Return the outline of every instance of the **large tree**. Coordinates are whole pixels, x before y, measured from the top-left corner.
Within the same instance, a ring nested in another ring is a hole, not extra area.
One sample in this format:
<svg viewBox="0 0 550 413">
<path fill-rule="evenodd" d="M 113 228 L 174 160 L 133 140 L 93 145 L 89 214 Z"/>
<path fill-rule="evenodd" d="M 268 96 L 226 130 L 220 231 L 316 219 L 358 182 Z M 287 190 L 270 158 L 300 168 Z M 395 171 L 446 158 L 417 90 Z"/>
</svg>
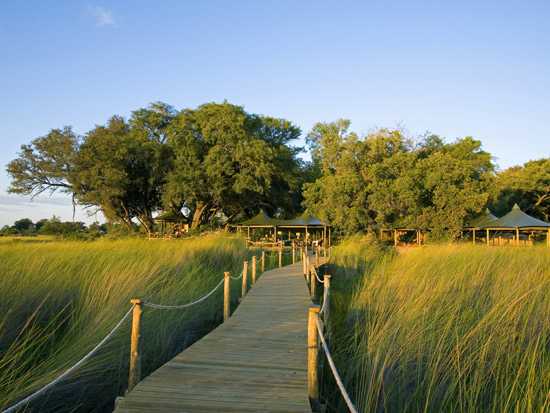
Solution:
<svg viewBox="0 0 550 413">
<path fill-rule="evenodd" d="M 262 206 L 276 209 L 285 206 L 288 210 L 296 206 L 292 201 L 293 193 L 299 191 L 298 179 L 299 165 L 295 151 L 286 144 L 300 135 L 299 129 L 287 121 L 247 114 L 242 107 L 224 103 L 208 103 L 194 110 L 184 110 L 177 115 L 168 130 L 168 142 L 174 153 L 174 166 L 168 175 L 164 193 L 164 203 L 166 207 L 178 210 L 185 207 L 189 212 L 193 229 L 212 218 L 216 213 L 223 213 L 231 219 L 242 213 L 249 213 Z"/>
<path fill-rule="evenodd" d="M 97 126 L 85 136 L 78 152 L 73 179 L 76 197 L 81 205 L 98 206 L 109 221 L 120 221 L 131 227 L 135 217 L 148 233 L 153 229 L 153 212 L 160 207 L 161 190 L 167 172 L 171 163 L 171 153 L 158 139 L 151 139 L 150 135 L 140 127 L 136 127 L 134 122 L 127 123 L 123 118 L 114 116 L 105 126 Z"/>
<path fill-rule="evenodd" d="M 449 144 L 434 135 L 425 136 L 416 146 L 399 131 L 382 129 L 361 138 L 349 130 L 349 121 L 341 120 L 328 124 L 317 124 L 308 136 L 308 140 L 314 161 L 322 174 L 314 183 L 304 185 L 305 205 L 309 211 L 327 220 L 343 233 L 350 233 L 368 229 L 375 225 L 383 227 L 410 226 L 432 229 L 437 238 L 447 235 L 457 236 L 466 218 L 482 210 L 490 196 L 494 168 L 489 154 L 481 150 L 480 142 L 468 137 Z"/>
<path fill-rule="evenodd" d="M 26 195 L 34 197 L 44 192 L 53 192 L 58 191 L 69 193 L 73 192 L 71 177 L 74 167 L 74 162 L 78 149 L 78 137 L 69 126 L 62 129 L 53 129 L 47 135 L 34 139 L 30 144 L 21 146 L 21 150 L 18 157 L 7 165 L 7 171 L 12 179 L 8 192 Z"/>
<path fill-rule="evenodd" d="M 496 200 L 492 203 L 496 213 L 502 215 L 509 211 L 516 202 L 524 211 L 548 222 L 550 221 L 550 157 L 537 160 L 530 161 L 521 166 L 516 166 L 509 168 L 498 174 L 497 181 L 498 194 Z"/>
</svg>

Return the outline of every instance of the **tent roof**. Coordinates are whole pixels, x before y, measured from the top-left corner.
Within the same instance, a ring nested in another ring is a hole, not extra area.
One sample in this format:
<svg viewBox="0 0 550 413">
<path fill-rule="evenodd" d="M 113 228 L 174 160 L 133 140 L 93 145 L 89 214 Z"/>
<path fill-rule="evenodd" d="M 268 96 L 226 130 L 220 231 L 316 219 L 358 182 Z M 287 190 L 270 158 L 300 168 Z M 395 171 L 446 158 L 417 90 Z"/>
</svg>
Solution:
<svg viewBox="0 0 550 413">
<path fill-rule="evenodd" d="M 279 221 L 268 216 L 266 212 L 262 209 L 257 215 L 237 225 L 248 226 L 274 226 L 278 225 Z"/>
<path fill-rule="evenodd" d="M 470 222 L 467 224 L 467 228 L 483 228 L 487 226 L 491 226 L 498 218 L 494 215 L 491 212 L 487 207 L 485 214 L 484 214 L 474 219 Z"/>
<path fill-rule="evenodd" d="M 244 226 L 272 226 L 287 227 L 310 226 L 321 226 L 328 225 L 316 217 L 311 215 L 304 214 L 296 218 L 289 220 L 284 220 L 276 219 L 269 217 L 264 210 L 260 210 L 260 212 L 255 216 L 237 225 Z"/>
<path fill-rule="evenodd" d="M 302 215 L 296 218 L 289 220 L 280 221 L 279 226 L 323 226 L 328 225 L 315 216 L 306 214 L 302 214 Z"/>
<path fill-rule="evenodd" d="M 172 211 L 166 211 L 161 213 L 153 219 L 156 221 L 175 222 L 179 222 L 186 221 L 186 218 L 181 213 L 177 213 Z"/>
<path fill-rule="evenodd" d="M 540 220 L 529 215 L 525 213 L 521 210 L 517 204 L 515 204 L 511 211 L 502 217 L 496 220 L 485 226 L 485 228 L 508 228 L 512 229 L 517 227 L 520 228 L 550 228 L 550 223 Z"/>
</svg>

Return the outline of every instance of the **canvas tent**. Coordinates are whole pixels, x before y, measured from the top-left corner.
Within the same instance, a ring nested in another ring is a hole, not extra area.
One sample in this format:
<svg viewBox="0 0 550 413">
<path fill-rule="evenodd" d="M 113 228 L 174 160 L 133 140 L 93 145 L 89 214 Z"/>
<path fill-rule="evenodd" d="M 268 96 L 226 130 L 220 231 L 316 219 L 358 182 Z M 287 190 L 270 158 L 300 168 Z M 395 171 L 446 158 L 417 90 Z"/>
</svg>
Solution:
<svg viewBox="0 0 550 413">
<path fill-rule="evenodd" d="M 330 225 L 311 215 L 304 214 L 294 219 L 286 220 L 272 218 L 262 209 L 257 215 L 247 220 L 235 225 L 238 231 L 246 230 L 248 241 L 256 240 L 258 234 L 264 234 L 263 241 L 276 244 L 286 241 L 296 241 L 308 243 L 314 242 L 323 243 L 328 246 L 330 245 Z M 267 231 L 268 235 L 264 235 Z"/>
<path fill-rule="evenodd" d="M 546 233 L 548 247 L 550 244 L 550 223 L 541 220 L 531 216 L 522 211 L 516 203 L 511 211 L 502 217 L 484 225 L 482 228 L 486 230 L 486 241 L 489 246 L 490 240 L 491 230 L 493 234 L 500 232 L 513 231 L 515 244 L 520 245 L 520 234 L 524 233 L 528 234 L 530 240 L 534 235 L 534 234 L 543 232 Z"/>
<path fill-rule="evenodd" d="M 467 225 L 464 229 L 472 232 L 472 243 L 476 245 L 476 232 L 483 229 L 487 226 L 490 225 L 498 219 L 496 216 L 492 214 L 490 210 L 487 208 L 484 214 L 476 218 L 467 224 Z"/>
</svg>

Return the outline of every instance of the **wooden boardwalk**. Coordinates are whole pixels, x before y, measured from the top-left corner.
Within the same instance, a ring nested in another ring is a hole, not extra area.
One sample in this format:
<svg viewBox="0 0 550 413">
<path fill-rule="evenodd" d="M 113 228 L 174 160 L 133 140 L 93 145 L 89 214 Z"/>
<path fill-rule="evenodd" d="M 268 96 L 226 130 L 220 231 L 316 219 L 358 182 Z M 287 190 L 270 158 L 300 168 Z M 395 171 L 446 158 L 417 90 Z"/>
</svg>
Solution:
<svg viewBox="0 0 550 413">
<path fill-rule="evenodd" d="M 117 403 L 116 412 L 123 413 L 152 412 L 219 412 L 289 412 L 294 413 L 311 412 L 307 391 L 307 320 L 308 308 L 311 303 L 306 283 L 302 274 L 302 265 L 299 263 L 266 272 L 262 275 L 228 321 L 224 323 L 140 382 L 126 397 Z"/>
</svg>

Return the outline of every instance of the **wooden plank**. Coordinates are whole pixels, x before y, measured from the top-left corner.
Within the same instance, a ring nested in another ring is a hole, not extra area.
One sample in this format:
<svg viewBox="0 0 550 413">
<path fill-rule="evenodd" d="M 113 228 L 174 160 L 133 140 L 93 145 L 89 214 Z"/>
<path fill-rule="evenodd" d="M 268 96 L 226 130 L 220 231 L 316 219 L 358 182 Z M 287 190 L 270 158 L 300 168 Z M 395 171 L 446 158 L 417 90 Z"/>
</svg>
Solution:
<svg viewBox="0 0 550 413">
<path fill-rule="evenodd" d="M 115 411 L 119 413 L 168 412 L 311 412 L 307 392 L 307 317 L 310 301 L 307 287 L 303 277 L 301 262 L 263 273 L 232 316 L 209 334 L 182 352 L 137 385 L 132 392 L 118 402 Z"/>
</svg>

